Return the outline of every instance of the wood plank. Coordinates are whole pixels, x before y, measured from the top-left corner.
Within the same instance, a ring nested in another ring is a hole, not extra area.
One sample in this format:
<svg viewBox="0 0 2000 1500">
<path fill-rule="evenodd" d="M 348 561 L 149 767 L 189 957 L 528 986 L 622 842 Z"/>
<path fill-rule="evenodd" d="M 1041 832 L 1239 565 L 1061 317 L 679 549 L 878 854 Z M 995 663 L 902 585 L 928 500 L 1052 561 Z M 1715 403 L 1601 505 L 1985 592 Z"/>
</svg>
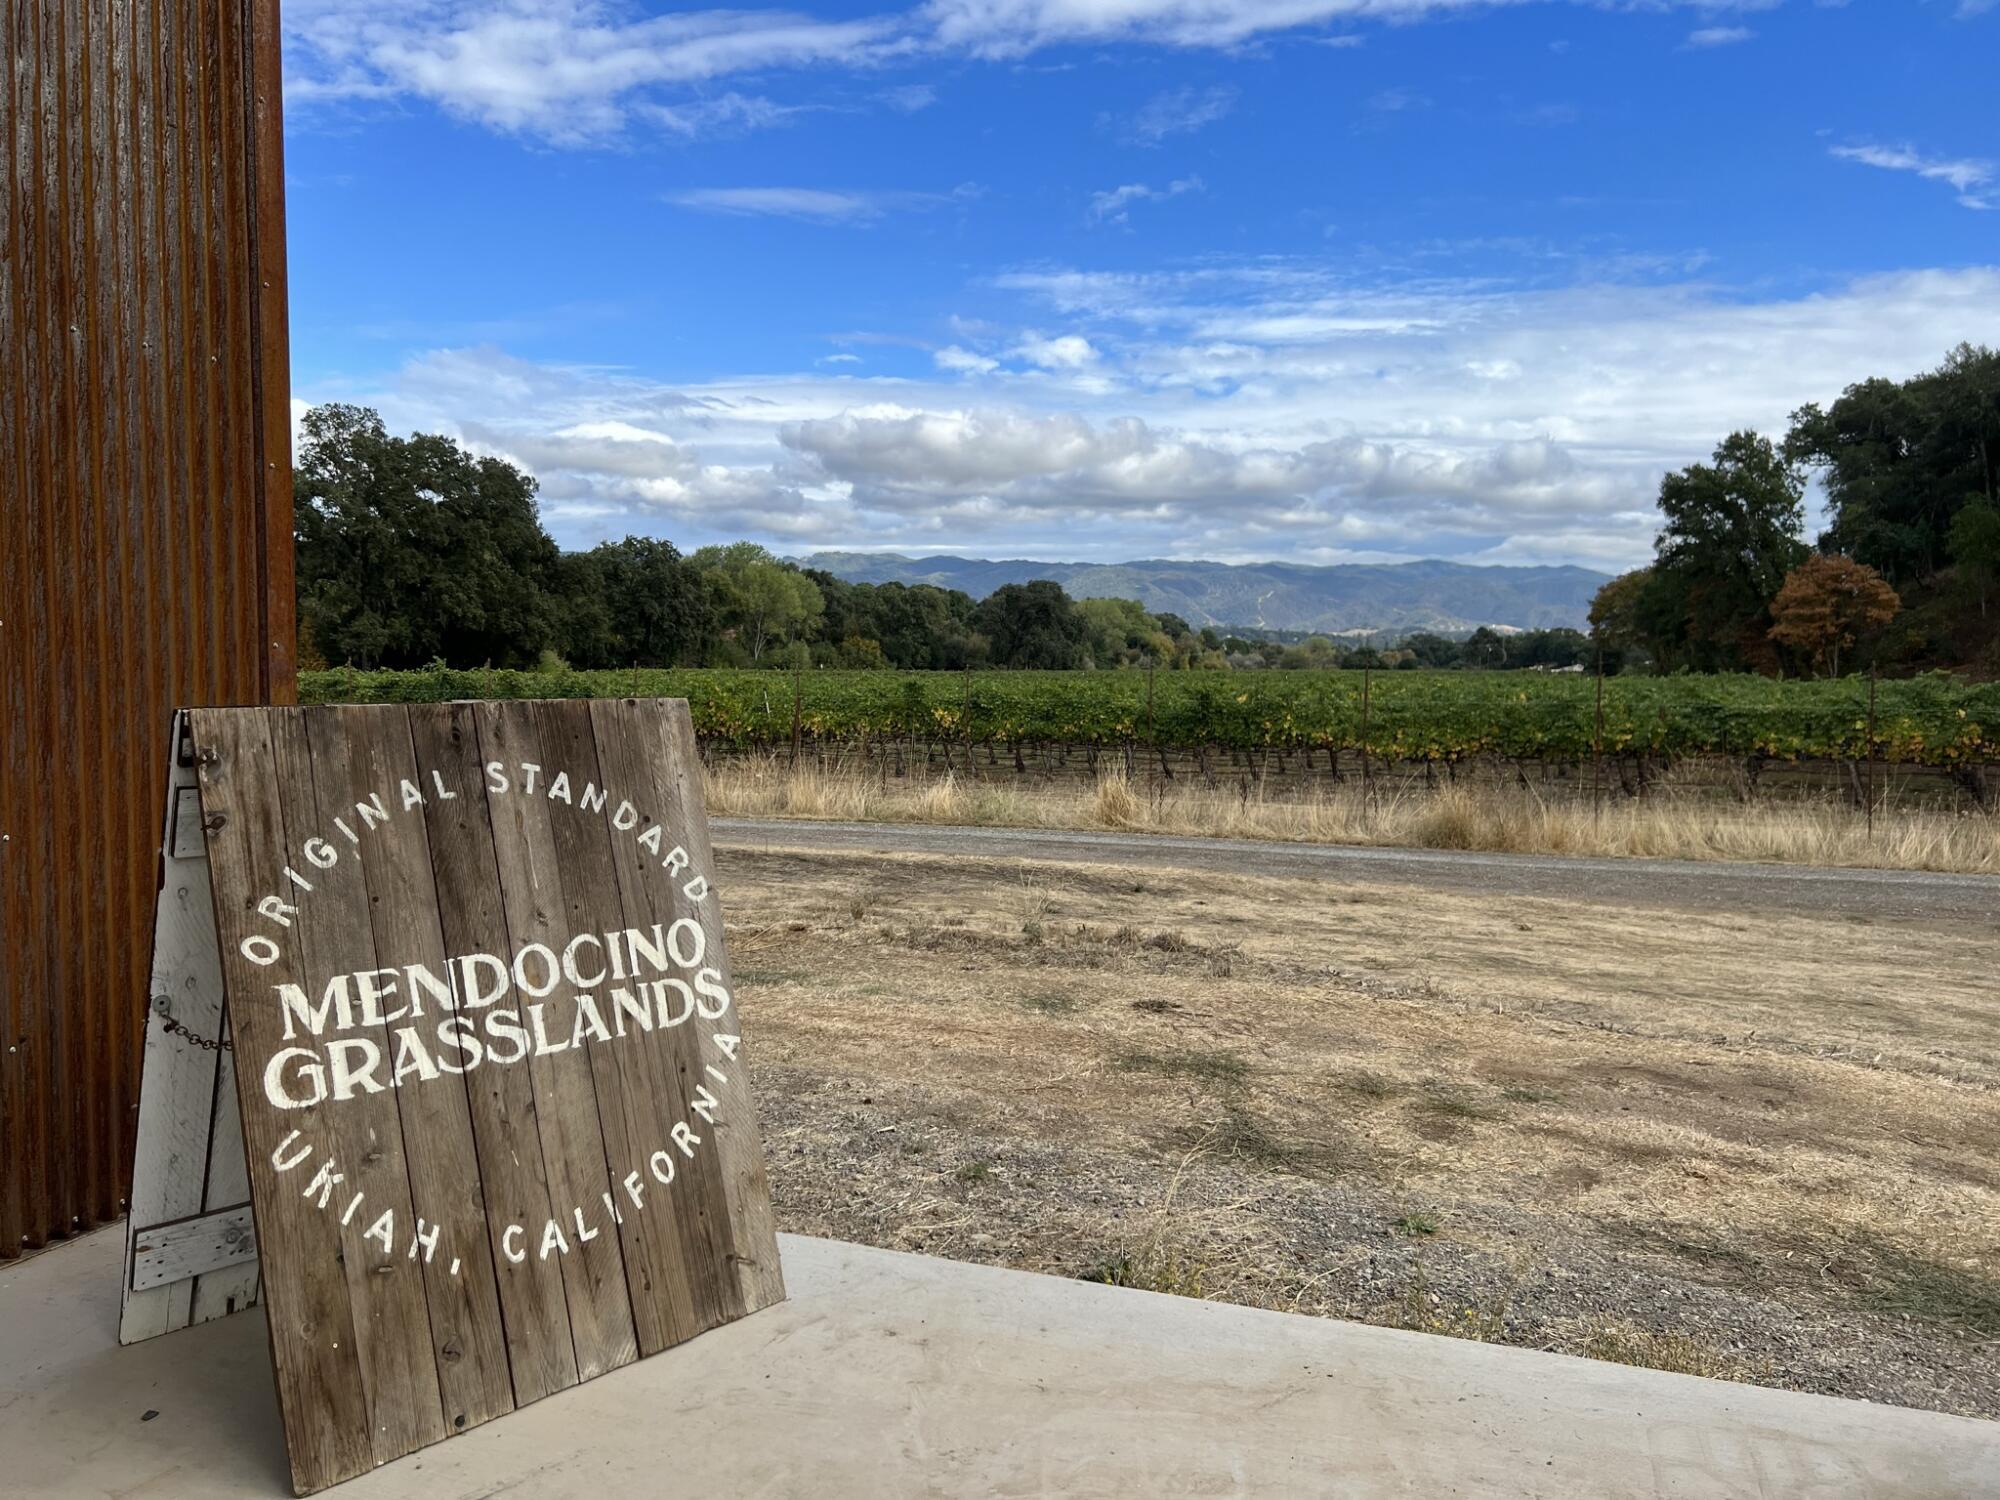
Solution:
<svg viewBox="0 0 2000 1500">
<path fill-rule="evenodd" d="M 373 1096 L 399 1115 L 410 1218 L 396 1215 L 410 1254 L 397 1247 L 405 1263 L 420 1267 L 429 1307 L 428 1335 L 447 1433 L 463 1431 L 514 1408 L 514 1401 L 467 1090 L 446 1076 Z M 341 865 L 358 871 L 366 899 L 355 918 L 371 940 L 354 942 L 356 962 L 318 962 L 311 967 L 316 977 L 426 962 L 442 975 L 445 953 L 422 808 L 426 782 L 418 770 L 406 710 L 342 707 L 305 709 L 326 827 L 337 812 L 349 828 L 360 829 L 359 803 L 376 796 L 392 812 L 389 827 L 379 829 Z M 385 1077 L 399 1053 L 387 1024 L 353 1032 L 379 1041 Z M 416 1252 L 420 1227 L 439 1232 L 438 1247 Z M 322 897 L 317 894 L 304 907 L 314 910 Z"/>
<path fill-rule="evenodd" d="M 177 861 L 205 859 L 205 841 L 201 826 L 201 813 L 198 789 L 191 779 L 184 784 L 177 781 L 172 783 L 168 849 L 169 857 Z"/>
<path fill-rule="evenodd" d="M 401 1118 L 393 1094 L 364 1092 L 280 1114 L 262 1091 L 245 1087 L 244 1127 L 254 1174 L 280 1142 L 262 1148 L 250 1133 L 253 1121 L 270 1135 L 282 1117 L 314 1152 L 270 1190 L 304 1197 L 321 1171 L 340 1177 L 313 1193 L 314 1215 L 307 1244 L 277 1242 L 259 1221 L 267 1294 L 278 1266 L 301 1253 L 321 1261 L 331 1251 L 352 1312 L 353 1332 L 364 1377 L 372 1464 L 383 1463 L 446 1435 L 424 1278 L 404 1249 L 415 1219 Z M 365 870 L 333 825 L 351 811 L 352 755 L 330 710 L 300 710 L 267 714 L 289 833 L 289 864 L 315 886 L 309 897 L 300 899 L 290 932 L 309 999 L 318 997 L 330 977 L 375 970 L 377 963 Z M 269 1001 L 231 1008 L 245 1080 L 263 1080 L 265 1066 L 285 1040 L 286 1020 Z M 358 1020 L 339 1040 L 386 1048 L 385 1026 Z M 252 901 L 251 891 L 291 893 L 281 878 L 255 886 L 229 886 Z M 357 1470 L 316 1473 L 311 1487 L 320 1487 Z M 273 994 L 268 984 L 246 991 L 246 998 Z M 252 1019 L 265 1025 L 260 1044 Z"/>
<path fill-rule="evenodd" d="M 659 1204 L 664 1191 L 647 1167 L 651 1155 L 669 1145 L 671 1121 L 647 1048 L 620 1044 L 592 1054 L 592 1066 L 609 1175 L 617 1185 L 622 1218 L 619 1228 L 639 1350 L 646 1355 L 685 1341 L 699 1331 L 673 1226 Z M 600 929 L 626 917 L 610 827 L 605 812 L 586 812 L 581 803 L 584 786 L 602 792 L 607 776 L 598 759 L 592 705 L 582 700 L 537 702 L 530 707 L 547 767 L 561 767 L 570 777 L 579 801 L 575 816 L 550 816 L 551 831 L 561 877 L 566 926 L 573 932 Z"/>
<path fill-rule="evenodd" d="M 158 1003 L 195 1036 L 218 1036 L 225 1002 L 205 846 L 186 858 L 178 853 L 176 812 L 183 797 L 193 806 L 198 838 L 200 793 L 193 767 L 181 767 L 172 748 L 167 753 L 167 803 L 156 902 L 146 1035 L 128 1213 L 127 1261 L 134 1255 L 133 1231 L 137 1226 L 184 1218 L 202 1211 L 207 1162 L 213 1130 L 218 1053 L 193 1046 L 184 1033 L 168 1031 Z M 136 1291 L 128 1276 L 120 1321 L 120 1342 L 134 1343 L 188 1325 L 194 1291 L 191 1283 Z M 170 742 L 178 746 L 182 716 L 176 714 Z"/>
<path fill-rule="evenodd" d="M 229 1204 L 247 1201 L 251 1190 L 238 1101 L 233 1038 L 226 1013 L 221 1034 L 233 1047 L 221 1055 L 216 1074 L 213 1125 L 208 1158 L 207 1182 L 203 1200 L 205 1210 L 213 1212 Z M 220 1268 L 196 1278 L 189 1318 L 191 1324 L 210 1321 L 258 1304 L 262 1268 L 254 1262 Z"/>
<path fill-rule="evenodd" d="M 719 891 L 715 890 L 715 863 L 706 814 L 702 767 L 688 704 L 683 698 L 645 702 L 643 712 L 654 720 L 665 753 L 653 759 L 670 819 L 690 857 L 688 870 L 674 879 L 678 883 L 698 874 L 713 892 L 706 900 L 687 902 L 682 888 L 684 907 L 703 927 L 707 961 L 718 968 L 731 1002 L 715 1016 L 697 1011 L 692 1023 L 702 1039 L 703 1071 L 723 1103 L 712 1126 L 723 1169 L 731 1259 L 737 1273 L 744 1310 L 752 1311 L 784 1301 L 785 1294 L 760 1129 L 749 1078 L 743 1021 L 734 1003 L 735 988 L 726 945 Z M 727 1049 L 717 1042 L 718 1035 L 734 1039 Z M 715 1079 L 711 1068 L 721 1072 L 727 1082 Z"/>
<path fill-rule="evenodd" d="M 536 1115 L 552 1199 L 582 1209 L 593 1228 L 587 1239 L 580 1228 L 572 1235 L 573 1253 L 561 1257 L 577 1373 L 585 1380 L 637 1359 L 638 1345 L 616 1214 L 602 1207 L 616 1186 L 609 1172 L 595 1072 L 616 1067 L 598 1048 L 583 1046 L 531 1058 Z M 466 746 L 480 793 L 511 947 L 539 941 L 561 952 L 582 928 L 571 926 L 548 797 L 527 794 L 516 785 L 521 764 L 538 765 L 549 780 L 562 773 L 544 752 L 532 705 L 484 703 L 454 707 L 453 716 L 470 715 L 478 743 Z M 551 1032 L 574 1036 L 578 986 L 563 974 L 548 999 Z M 481 774 L 485 762 L 502 768 L 495 777 Z M 574 915 L 579 920 L 594 914 L 580 909 Z"/>
<path fill-rule="evenodd" d="M 373 1466 L 375 1456 L 369 1363 L 377 1357 L 356 1335 L 356 1312 L 368 1305 L 348 1283 L 343 1236 L 329 1233 L 326 1217 L 300 1189 L 295 1175 L 278 1171 L 272 1156 L 292 1127 L 329 1139 L 328 1111 L 318 1107 L 279 1113 L 245 1091 L 241 1120 L 251 1164 L 256 1234 L 265 1254 L 264 1285 L 282 1415 L 295 1485 L 303 1494 Z M 295 718 L 196 709 L 191 717 L 201 768 L 204 813 L 219 818 L 208 842 L 211 879 L 222 893 L 273 892 L 284 889 L 281 871 L 308 824 L 294 842 L 278 787 L 279 759 L 272 730 L 285 736 L 285 760 L 306 775 L 302 727 Z M 253 1077 L 284 1042 L 277 1008 L 248 1001 L 270 995 L 272 984 L 307 981 L 308 971 L 302 943 L 280 944 L 270 964 L 253 963 L 241 946 L 255 932 L 251 905 L 239 896 L 213 904 L 225 984 L 230 994 L 244 998 L 232 1011 L 235 1039 Z M 389 1275 L 384 1282 L 413 1280 Z"/>
<path fill-rule="evenodd" d="M 188 1036 L 229 1041 L 197 777 L 191 753 L 181 762 L 183 715 L 175 714 L 166 740 L 166 843 L 155 862 L 159 876 L 148 990 L 147 1019 L 127 1222 L 127 1262 L 133 1260 L 136 1227 L 243 1204 L 251 1195 L 235 1090 L 233 1052 L 197 1046 Z M 253 1253 L 208 1274 L 166 1284 L 125 1281 L 120 1324 L 120 1342 L 132 1343 L 255 1306 L 259 1275 Z M 181 1030 L 169 1030 L 158 1007 L 161 1000 Z"/>
<path fill-rule="evenodd" d="M 531 1064 L 472 1068 L 464 1074 L 489 1255 L 495 1269 L 515 1400 L 524 1404 L 578 1383 L 563 1265 L 569 1257 L 537 1254 L 547 1223 L 567 1218 L 573 1200 L 552 1197 Z M 491 828 L 488 822 L 476 727 L 468 704 L 414 706 L 408 714 L 418 784 L 423 792 L 429 871 L 442 938 L 440 955 L 478 953 L 509 956 L 516 951 L 503 910 Z M 546 1016 L 549 1033 L 567 1035 L 568 1019 Z M 434 1088 L 405 1092 L 406 1121 L 411 1101 Z"/>
<path fill-rule="evenodd" d="M 309 1493 L 783 1296 L 716 904 L 686 710 L 636 702 L 199 711 L 194 722 L 214 913 L 236 1050 L 214 1074 L 218 1097 L 240 1090 L 239 1125 L 296 1486 Z M 223 1218 L 191 1213 L 174 1223 L 141 1222 L 134 1284 L 207 1287 L 223 1298 L 256 1293 L 249 1248 Z M 206 1205 L 227 1181 L 236 1141 L 211 1130 Z"/>
<path fill-rule="evenodd" d="M 142 1227 L 133 1232 L 133 1252 L 127 1281 L 136 1291 L 190 1281 L 211 1271 L 240 1267 L 257 1259 L 252 1209 L 246 1201 L 229 1208 L 163 1224 Z"/>
<path fill-rule="evenodd" d="M 690 1025 L 664 1025 L 643 1036 L 638 1047 L 621 1047 L 647 1060 L 652 1095 L 664 1108 L 668 1134 L 655 1137 L 674 1167 L 675 1179 L 649 1211 L 664 1212 L 674 1232 L 670 1297 L 689 1320 L 691 1336 L 744 1313 L 741 1285 L 732 1268 L 724 1174 L 708 1125 L 696 1115 L 697 1090 L 705 1087 L 701 1037 Z M 662 868 L 663 853 L 679 841 L 669 824 L 672 810 L 663 781 L 655 777 L 655 762 L 663 749 L 654 715 L 638 700 L 595 700 L 590 707 L 600 766 L 613 805 L 611 823 L 613 857 L 625 919 L 629 927 L 664 930 L 692 912 L 677 879 Z"/>
</svg>

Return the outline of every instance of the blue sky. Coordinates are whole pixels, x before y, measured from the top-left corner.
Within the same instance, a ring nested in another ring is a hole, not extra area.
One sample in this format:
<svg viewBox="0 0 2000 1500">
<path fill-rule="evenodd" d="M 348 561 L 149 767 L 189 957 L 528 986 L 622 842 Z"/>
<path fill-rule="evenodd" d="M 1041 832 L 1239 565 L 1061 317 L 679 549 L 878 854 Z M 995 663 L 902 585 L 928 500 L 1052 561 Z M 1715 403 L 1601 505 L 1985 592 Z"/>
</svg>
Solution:
<svg viewBox="0 0 2000 1500">
<path fill-rule="evenodd" d="M 1781 430 L 1787 411 L 1870 374 L 1914 374 L 1962 339 L 2000 344 L 2000 120 L 1991 102 L 2000 13 L 1991 3 L 1461 4 L 1398 0 L 936 0 L 913 9 L 679 10 L 527 0 L 505 5 L 294 0 L 287 10 L 287 140 L 295 397 L 375 404 L 394 427 L 445 431 L 536 472 L 549 527 L 566 546 L 641 531 L 688 546 L 747 535 L 789 553 L 857 547 L 1096 560 L 1159 556 L 1325 561 L 1414 557 L 1628 567 L 1648 553 L 1658 477 L 1744 424 Z"/>
</svg>

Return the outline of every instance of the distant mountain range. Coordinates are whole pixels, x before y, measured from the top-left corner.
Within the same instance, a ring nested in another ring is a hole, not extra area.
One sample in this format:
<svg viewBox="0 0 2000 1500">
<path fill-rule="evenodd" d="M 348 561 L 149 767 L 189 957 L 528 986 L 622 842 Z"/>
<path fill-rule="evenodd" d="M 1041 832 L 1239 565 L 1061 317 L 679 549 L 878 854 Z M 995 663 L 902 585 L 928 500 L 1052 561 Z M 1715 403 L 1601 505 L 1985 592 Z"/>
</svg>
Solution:
<svg viewBox="0 0 2000 1500">
<path fill-rule="evenodd" d="M 1147 560 L 1116 564 L 1066 563 L 824 551 L 799 561 L 850 582 L 924 584 L 960 590 L 980 599 L 1003 585 L 1045 579 L 1056 581 L 1074 598 L 1111 597 L 1138 599 L 1149 611 L 1176 613 L 1195 625 L 1331 633 L 1431 631 L 1462 636 L 1482 625 L 1523 629 L 1586 626 L 1589 601 L 1610 576 L 1579 567 L 1476 566 L 1439 561 L 1313 566 L 1271 563 L 1237 565 L 1195 561 Z"/>
</svg>

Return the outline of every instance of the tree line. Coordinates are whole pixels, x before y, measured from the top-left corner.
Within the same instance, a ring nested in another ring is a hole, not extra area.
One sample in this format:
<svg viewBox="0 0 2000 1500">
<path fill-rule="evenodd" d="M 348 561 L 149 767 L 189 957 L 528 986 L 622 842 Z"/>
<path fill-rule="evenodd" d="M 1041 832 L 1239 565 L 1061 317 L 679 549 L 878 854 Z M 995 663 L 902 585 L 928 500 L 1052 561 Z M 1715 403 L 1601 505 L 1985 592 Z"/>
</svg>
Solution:
<svg viewBox="0 0 2000 1500">
<path fill-rule="evenodd" d="M 826 667 L 937 670 L 989 667 L 1052 670 L 1149 666 L 1169 669 L 1573 665 L 1589 654 L 1590 643 L 1579 631 L 1478 632 L 1466 642 L 1420 633 L 1391 648 L 1318 636 L 1290 643 L 1218 631 L 1125 599 L 1073 599 L 1051 580 L 1006 585 L 984 598 L 934 586 L 854 583 L 788 562 L 747 541 L 682 553 L 669 541 L 633 535 L 579 552 L 562 552 L 540 523 L 535 478 L 499 458 L 476 456 L 442 435 L 393 436 L 372 409 L 332 403 L 304 416 L 294 478 L 298 620 L 303 664 L 407 669 L 441 661 L 453 667 Z"/>
<path fill-rule="evenodd" d="M 931 585 L 857 584 L 789 562 L 748 541 L 682 552 L 663 539 L 634 536 L 565 554 L 542 527 L 532 475 L 438 435 L 391 436 L 376 412 L 347 404 L 315 407 L 304 417 L 295 475 L 295 523 L 301 663 L 366 667 L 610 667 L 1079 668 L 1577 668 L 1760 672 L 1835 676 L 1868 664 L 1900 671 L 1953 665 L 2000 673 L 2000 352 L 1962 344 L 1936 369 L 1901 382 L 1876 378 L 1850 386 L 1830 405 L 1800 407 L 1781 440 L 1744 430 L 1725 437 L 1710 458 L 1664 476 L 1658 497 L 1663 519 L 1652 564 L 1606 583 L 1590 609 L 1591 632 L 1478 630 L 1466 641 L 1420 632 L 1391 645 L 1321 636 L 1288 642 L 1201 626 L 1126 599 L 1072 599 L 1050 580 L 1006 585 L 983 599 Z M 1829 524 L 1810 545 L 1804 535 L 1807 484 L 1816 478 L 1825 492 Z"/>
<path fill-rule="evenodd" d="M 1900 382 L 1876 377 L 1850 386 L 1828 407 L 1810 404 L 1793 413 L 1782 440 L 1743 430 L 1724 438 L 1708 461 L 1666 475 L 1658 499 L 1663 518 L 1651 566 L 1612 579 L 1595 598 L 1590 617 L 1597 640 L 1664 670 L 1789 672 L 1833 676 L 1867 665 L 1899 669 L 1959 666 L 2000 669 L 2000 352 L 1967 344 L 1952 351 L 1938 368 Z M 1829 523 L 1810 546 L 1805 539 L 1804 497 L 1811 478 L 1824 487 Z"/>
</svg>

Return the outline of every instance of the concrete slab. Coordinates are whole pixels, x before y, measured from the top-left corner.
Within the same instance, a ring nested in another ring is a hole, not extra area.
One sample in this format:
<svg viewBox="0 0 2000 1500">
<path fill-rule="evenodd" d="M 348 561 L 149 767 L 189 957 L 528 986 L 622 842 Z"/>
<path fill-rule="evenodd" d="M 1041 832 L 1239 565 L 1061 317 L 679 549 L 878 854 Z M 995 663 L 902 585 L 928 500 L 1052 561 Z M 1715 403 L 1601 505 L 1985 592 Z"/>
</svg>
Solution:
<svg viewBox="0 0 2000 1500">
<path fill-rule="evenodd" d="M 1925 1497 L 2000 1496 L 2000 1424 L 1767 1390 L 1331 1321 L 1210 1304 L 788 1236 L 782 1245 L 793 1301 L 381 1469 L 334 1491 L 344 1500 L 402 1497 L 720 1497 L 1389 1495 L 1603 1497 Z M 0 1272 L 0 1496 L 230 1497 L 289 1493 L 261 1313 L 244 1314 L 124 1350 L 115 1346 L 120 1233 L 108 1230 Z"/>
</svg>

